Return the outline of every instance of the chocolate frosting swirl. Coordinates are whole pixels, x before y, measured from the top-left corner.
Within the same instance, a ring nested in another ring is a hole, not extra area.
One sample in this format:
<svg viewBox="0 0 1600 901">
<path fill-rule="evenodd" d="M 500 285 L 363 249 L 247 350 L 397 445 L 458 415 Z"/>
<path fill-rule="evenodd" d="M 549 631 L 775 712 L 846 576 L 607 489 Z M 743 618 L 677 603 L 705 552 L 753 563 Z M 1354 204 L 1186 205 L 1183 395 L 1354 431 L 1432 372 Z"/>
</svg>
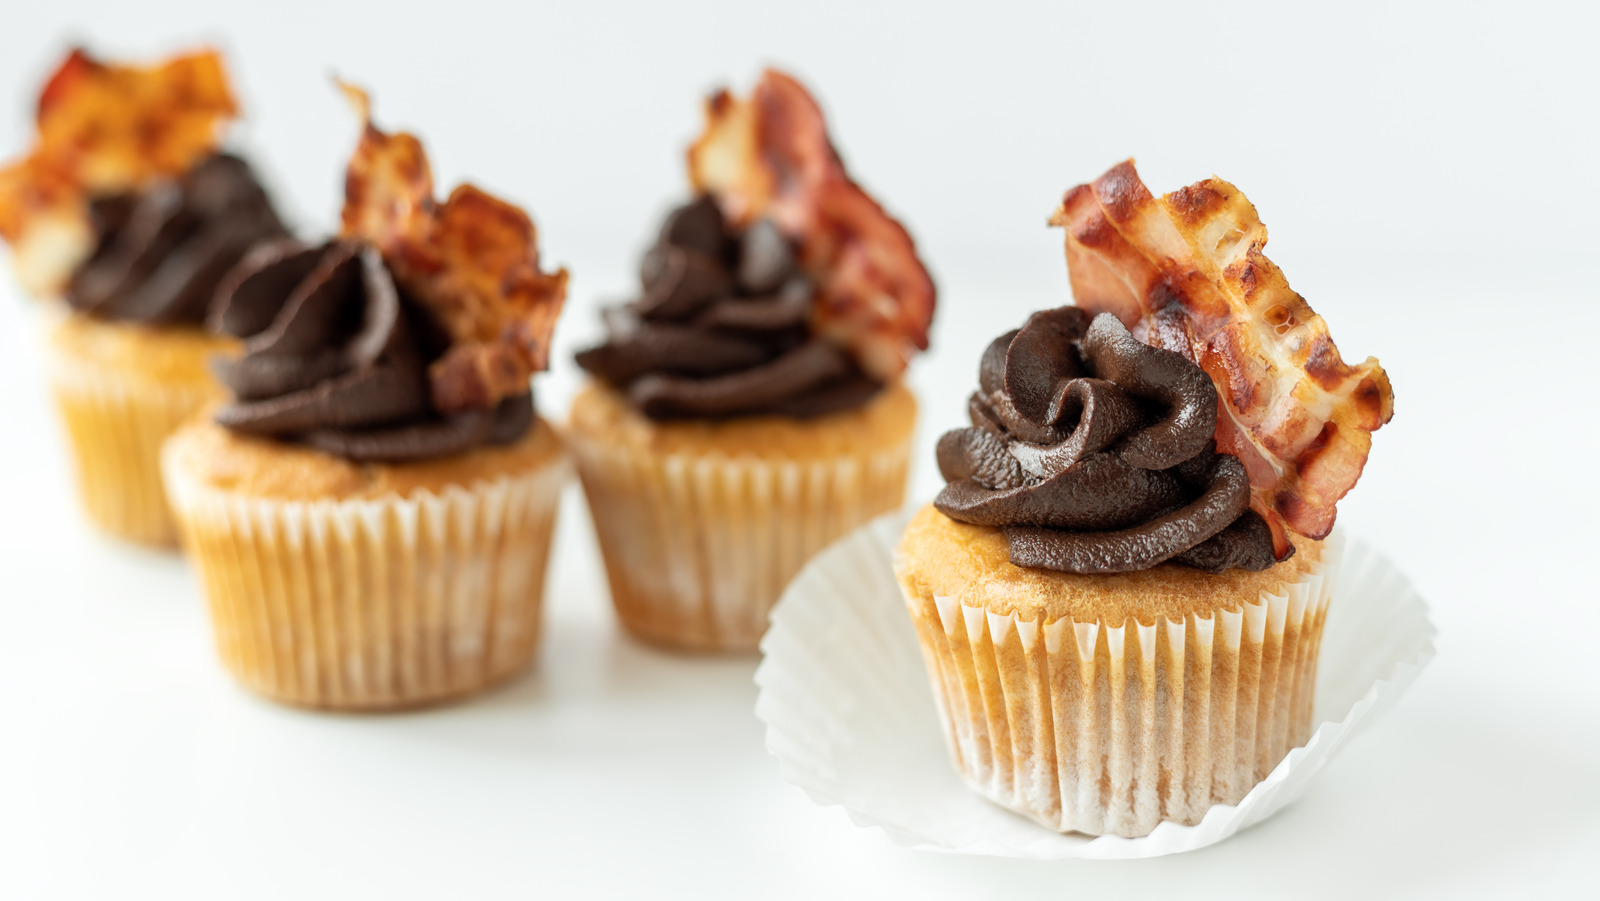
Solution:
<svg viewBox="0 0 1600 901">
<path fill-rule="evenodd" d="M 985 351 L 980 367 L 980 389 L 968 401 L 973 427 L 946 432 L 937 444 L 938 463 L 947 483 L 934 505 L 954 520 L 1003 529 L 1014 565 L 1078 573 L 1129 572 L 1171 561 L 1217 572 L 1236 567 L 1258 571 L 1277 563 L 1267 523 L 1248 508 L 1250 485 L 1239 459 L 1215 450 L 1218 393 L 1208 375 L 1185 356 L 1138 342 L 1113 314 L 1091 317 L 1074 306 L 1035 313 L 1022 328 L 998 337 Z"/>
<path fill-rule="evenodd" d="M 875 395 L 883 385 L 864 374 L 847 351 L 811 333 L 809 319 L 815 293 L 813 282 L 798 267 L 794 246 L 770 220 L 760 220 L 741 232 L 730 228 L 713 199 L 705 195 L 671 213 L 641 267 L 642 295 L 632 303 L 609 308 L 603 313 L 609 336 L 605 343 L 577 354 L 579 366 L 625 392 L 632 405 L 650 419 L 721 418 L 769 413 L 807 419 L 860 405 Z"/>
<path fill-rule="evenodd" d="M 312 248 L 292 241 L 277 241 L 254 248 L 222 284 L 211 320 L 212 329 L 246 339 L 242 358 L 214 360 L 215 374 L 234 393 L 234 401 L 217 412 L 216 422 L 238 432 L 300 442 L 358 462 L 407 461 L 456 454 L 480 445 L 511 443 L 527 432 L 535 417 L 530 393 L 506 399 L 494 408 L 442 416 L 432 404 L 426 368 L 448 349 L 448 339 L 423 306 L 404 294 L 375 248 L 360 242 L 339 241 Z"/>
<path fill-rule="evenodd" d="M 138 193 L 104 196 L 90 202 L 90 220 L 97 239 L 96 249 L 71 277 L 65 300 L 77 311 L 108 319 L 156 324 L 202 324 L 220 282 L 253 245 L 261 241 L 284 238 L 287 234 L 265 192 L 246 163 L 234 155 L 218 154 L 206 158 L 181 177 Z"/>
</svg>

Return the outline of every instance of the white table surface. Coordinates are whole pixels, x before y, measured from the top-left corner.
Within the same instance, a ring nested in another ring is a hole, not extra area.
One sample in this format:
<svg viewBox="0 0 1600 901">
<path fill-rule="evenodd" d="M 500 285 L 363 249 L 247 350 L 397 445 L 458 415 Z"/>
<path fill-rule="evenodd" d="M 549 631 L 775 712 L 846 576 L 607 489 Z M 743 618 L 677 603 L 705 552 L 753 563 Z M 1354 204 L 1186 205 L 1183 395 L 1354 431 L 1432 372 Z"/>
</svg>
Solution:
<svg viewBox="0 0 1600 901">
<path fill-rule="evenodd" d="M 332 66 L 376 89 L 378 119 L 421 131 L 446 186 L 465 173 L 533 207 L 549 258 L 572 267 L 575 287 L 540 404 L 558 416 L 577 381 L 569 352 L 594 335 L 598 303 L 628 292 L 634 258 L 662 207 L 682 191 L 677 150 L 696 127 L 695 96 L 722 76 L 746 85 L 761 60 L 799 68 L 821 93 L 852 168 L 913 226 L 943 290 L 934 347 L 912 374 L 924 402 L 915 496 L 937 490 L 931 442 L 958 420 L 984 343 L 1067 294 L 1058 236 L 1041 226 L 1059 191 L 1137 150 L 1148 182 L 1162 191 L 1217 171 L 1248 191 L 1276 236 L 1268 251 L 1331 324 L 1346 357 L 1381 356 L 1396 385 L 1397 409 L 1340 521 L 1384 546 L 1432 603 L 1440 654 L 1408 696 L 1327 770 L 1309 796 L 1266 824 L 1210 850 L 1154 861 L 1036 863 L 904 851 L 782 783 L 752 712 L 754 659 L 697 659 L 649 650 L 617 632 L 580 495 L 568 492 L 557 539 L 542 660 L 503 690 L 445 710 L 393 716 L 329 716 L 281 709 L 237 689 L 213 658 L 202 604 L 182 560 L 98 537 L 76 513 L 60 433 L 46 403 L 32 309 L 0 272 L 0 843 L 0 897 L 315 898 L 990 896 L 1004 892 L 1131 897 L 1568 897 L 1592 891 L 1600 872 L 1600 667 L 1596 663 L 1596 379 L 1600 310 L 1595 280 L 1599 76 L 1581 12 L 1521 3 L 1512 11 L 1340 7 L 1340 17 L 1252 9 L 1042 10 L 983 4 L 983 13 L 815 5 L 760 13 L 742 7 L 526 9 L 511 14 L 458 1 L 415 20 L 362 7 L 278 2 L 250 12 L 157 1 L 110 7 L 14 3 L 0 29 L 0 157 L 23 146 L 30 92 L 70 36 L 134 55 L 225 35 L 252 117 L 246 141 L 308 232 L 330 225 L 352 129 L 324 77 Z"/>
</svg>

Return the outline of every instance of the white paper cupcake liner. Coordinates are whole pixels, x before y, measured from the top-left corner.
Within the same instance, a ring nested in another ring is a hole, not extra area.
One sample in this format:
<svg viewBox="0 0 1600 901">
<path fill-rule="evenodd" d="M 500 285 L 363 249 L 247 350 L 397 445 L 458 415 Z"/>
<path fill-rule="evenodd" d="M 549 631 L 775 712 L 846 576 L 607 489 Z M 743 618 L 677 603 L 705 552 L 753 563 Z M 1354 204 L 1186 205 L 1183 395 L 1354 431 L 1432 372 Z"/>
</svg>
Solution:
<svg viewBox="0 0 1600 901">
<path fill-rule="evenodd" d="M 165 499 L 160 472 L 160 451 L 163 441 L 190 416 L 215 398 L 219 390 L 211 383 L 164 383 L 148 379 L 128 381 L 125 373 L 100 368 L 55 352 L 49 359 L 49 382 L 67 433 L 81 500 L 90 518 L 107 532 L 143 543 L 168 546 L 177 545 L 177 532 Z"/>
<path fill-rule="evenodd" d="M 1342 543 L 1336 535 L 1322 546 L 1320 559 L 1281 592 L 1204 617 L 1109 624 L 1065 618 L 1047 623 L 994 614 L 954 596 L 907 595 L 956 765 L 978 793 L 1054 829 L 1092 834 L 1145 835 L 1161 821 L 1196 824 L 1213 803 L 1235 803 L 1292 748 L 1308 739 L 1317 649 Z"/>
<path fill-rule="evenodd" d="M 621 445 L 606 445 L 574 429 L 568 437 L 587 495 L 619 619 L 634 633 L 655 642 L 697 650 L 754 651 L 767 626 L 769 612 L 790 580 L 813 555 L 844 534 L 903 503 L 910 447 L 908 439 L 885 450 L 806 461 L 712 454 L 658 454 Z"/>
<path fill-rule="evenodd" d="M 784 779 L 806 790 L 817 803 L 842 805 L 857 824 L 881 827 L 898 844 L 951 852 L 1037 858 L 1147 857 L 1195 849 L 1220 841 L 1271 815 L 1299 796 L 1330 757 L 1399 695 L 1433 655 L 1433 629 L 1423 602 L 1388 561 L 1357 539 L 1348 542 L 1323 633 L 1309 740 L 1292 750 L 1235 805 L 1213 804 L 1195 826 L 1163 822 L 1142 838 L 1059 833 L 989 802 L 965 783 L 953 764 L 915 630 L 893 571 L 893 556 L 908 516 L 898 513 L 883 517 L 824 551 L 799 575 L 773 613 L 772 626 L 762 643 L 765 658 L 755 677 L 761 691 L 756 713 L 767 723 L 767 747 L 779 758 Z"/>
<path fill-rule="evenodd" d="M 273 699 L 297 705 L 335 709 L 383 709 L 426 704 L 480 690 L 524 670 L 537 650 L 546 566 L 561 487 L 569 470 L 566 460 L 524 474 L 376 500 L 283 501 L 235 496 L 204 486 L 173 464 L 165 470 L 170 498 L 210 608 L 219 653 L 226 666 L 248 687 Z"/>
</svg>

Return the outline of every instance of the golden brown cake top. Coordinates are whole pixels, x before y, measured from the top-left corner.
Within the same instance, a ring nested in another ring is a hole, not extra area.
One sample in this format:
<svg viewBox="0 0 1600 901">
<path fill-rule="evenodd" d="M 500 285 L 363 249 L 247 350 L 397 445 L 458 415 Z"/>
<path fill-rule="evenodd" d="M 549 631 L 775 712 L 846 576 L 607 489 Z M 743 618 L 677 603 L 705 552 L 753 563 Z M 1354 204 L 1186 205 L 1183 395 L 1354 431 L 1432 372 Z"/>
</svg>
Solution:
<svg viewBox="0 0 1600 901">
<path fill-rule="evenodd" d="M 729 457 L 748 456 L 803 461 L 870 452 L 901 444 L 914 428 L 917 404 L 910 390 L 897 381 L 885 387 L 872 401 L 851 409 L 804 421 L 782 416 L 758 416 L 729 420 L 685 420 L 658 422 L 643 417 L 617 390 L 593 381 L 574 399 L 570 414 L 570 427 L 590 440 L 663 454 L 681 453 L 697 456 L 719 453 Z"/>
<path fill-rule="evenodd" d="M 1016 614 L 1022 620 L 1052 622 L 1067 616 L 1076 621 L 1120 625 L 1130 614 L 1147 626 L 1157 618 L 1179 621 L 1190 614 L 1208 616 L 1218 610 L 1233 610 L 1242 602 L 1254 602 L 1263 591 L 1278 592 L 1322 561 L 1323 542 L 1301 538 L 1295 554 L 1288 560 L 1258 573 L 1236 568 L 1217 575 L 1178 564 L 1164 564 L 1134 573 L 1078 574 L 1015 566 L 1010 561 L 1006 537 L 999 529 L 955 522 L 928 505 L 914 514 L 901 541 L 897 569 L 901 577 L 936 595 L 952 597 L 1000 615 Z"/>
<path fill-rule="evenodd" d="M 288 501 L 355 500 L 410 496 L 423 491 L 439 494 L 449 488 L 523 474 L 550 463 L 562 454 L 562 446 L 553 428 L 541 419 L 514 444 L 482 446 L 454 456 L 401 463 L 358 463 L 311 448 L 238 434 L 212 422 L 208 411 L 192 420 L 169 439 L 164 454 L 190 478 L 209 488 L 241 497 Z"/>
<path fill-rule="evenodd" d="M 51 329 L 50 340 L 64 359 L 107 368 L 117 372 L 120 379 L 162 384 L 215 385 L 215 380 L 208 368 L 209 361 L 219 355 L 237 354 L 237 341 L 224 336 L 215 336 L 197 328 L 186 326 L 149 326 L 140 324 L 107 322 L 84 316 L 68 316 L 63 313 Z"/>
</svg>

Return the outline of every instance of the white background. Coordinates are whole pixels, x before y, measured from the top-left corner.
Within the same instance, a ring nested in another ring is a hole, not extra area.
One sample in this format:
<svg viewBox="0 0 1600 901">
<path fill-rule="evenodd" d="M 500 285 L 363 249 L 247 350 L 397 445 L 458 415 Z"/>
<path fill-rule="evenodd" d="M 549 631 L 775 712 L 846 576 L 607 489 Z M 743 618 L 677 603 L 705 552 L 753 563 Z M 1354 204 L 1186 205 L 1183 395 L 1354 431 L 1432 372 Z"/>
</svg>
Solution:
<svg viewBox="0 0 1600 901">
<path fill-rule="evenodd" d="M 1571 896 L 1600 878 L 1600 669 L 1597 665 L 1596 386 L 1600 83 L 1592 11 L 1539 4 L 1109 5 L 625 4 L 331 3 L 72 3 L 7 0 L 0 22 L 0 157 L 23 150 L 35 88 L 74 37 L 109 55 L 153 56 L 202 38 L 223 41 L 250 120 L 239 136 L 307 234 L 331 229 L 354 125 L 328 80 L 333 71 L 374 89 L 378 122 L 424 136 L 443 190 L 465 175 L 531 208 L 548 258 L 574 272 L 554 370 L 539 383 L 542 409 L 559 416 L 577 381 L 569 352 L 595 334 L 598 303 L 629 292 L 635 260 L 665 206 L 682 196 L 681 148 L 699 127 L 698 96 L 726 78 L 745 88 L 767 61 L 794 68 L 820 95 L 853 173 L 910 225 L 942 288 L 933 349 L 912 373 L 924 403 L 916 496 L 936 491 L 931 441 L 959 421 L 981 346 L 1033 310 L 1068 300 L 1059 236 L 1043 223 L 1062 191 L 1132 154 L 1157 192 L 1218 173 L 1247 191 L 1275 236 L 1268 251 L 1327 320 L 1347 358 L 1379 355 L 1396 385 L 1397 407 L 1340 522 L 1385 547 L 1433 604 L 1440 655 L 1406 699 L 1326 772 L 1308 797 L 1274 820 L 1219 847 L 1176 858 L 1126 863 L 1028 863 L 947 857 L 899 849 L 782 783 L 752 713 L 754 660 L 681 658 L 640 647 L 617 634 L 579 496 L 568 496 L 552 574 L 545 654 L 534 674 L 459 708 L 408 716 L 338 717 L 279 710 L 236 690 L 212 658 L 201 602 L 182 562 L 94 536 L 73 508 L 63 448 L 46 403 L 31 305 L 5 281 L 0 311 L 0 897 L 424 897 L 999 895 L 1254 897 Z"/>
</svg>

